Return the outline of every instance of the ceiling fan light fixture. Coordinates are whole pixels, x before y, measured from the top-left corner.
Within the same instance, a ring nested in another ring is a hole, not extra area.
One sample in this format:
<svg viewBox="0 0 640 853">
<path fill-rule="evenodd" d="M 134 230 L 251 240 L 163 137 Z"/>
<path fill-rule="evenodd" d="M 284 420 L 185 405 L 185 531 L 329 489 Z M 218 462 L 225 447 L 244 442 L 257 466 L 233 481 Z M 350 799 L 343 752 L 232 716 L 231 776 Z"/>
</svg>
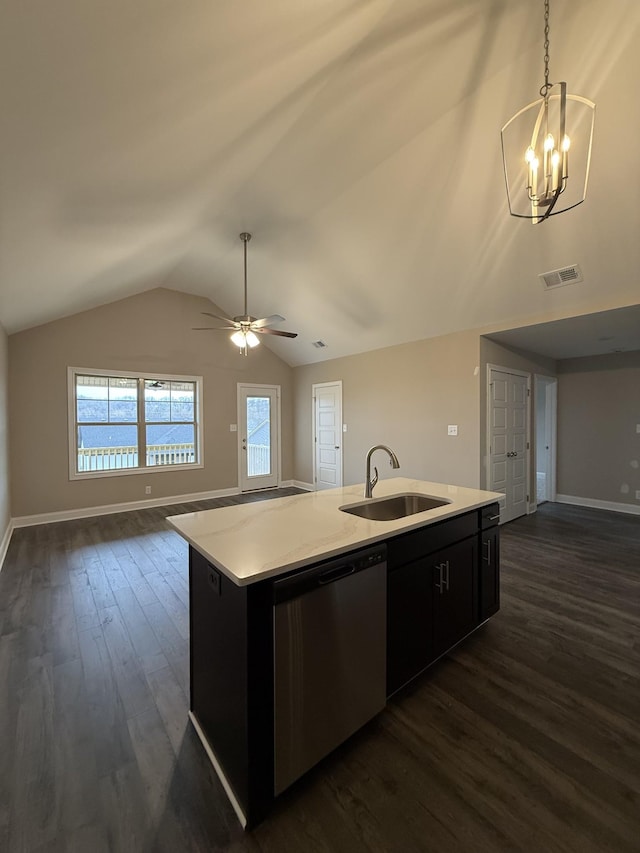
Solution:
<svg viewBox="0 0 640 853">
<path fill-rule="evenodd" d="M 232 342 L 246 355 L 247 347 L 252 348 L 258 346 L 260 342 L 255 333 L 250 330 L 241 329 L 234 332 L 230 337 Z"/>
<path fill-rule="evenodd" d="M 549 0 L 544 0 L 544 36 L 544 83 L 540 89 L 541 98 L 521 109 L 505 124 L 501 131 L 503 164 L 510 214 L 516 217 L 529 219 L 535 224 L 573 208 L 586 199 L 595 115 L 595 104 L 583 96 L 567 94 L 566 82 L 549 83 Z M 560 88 L 553 94 L 549 94 L 554 86 Z"/>
</svg>

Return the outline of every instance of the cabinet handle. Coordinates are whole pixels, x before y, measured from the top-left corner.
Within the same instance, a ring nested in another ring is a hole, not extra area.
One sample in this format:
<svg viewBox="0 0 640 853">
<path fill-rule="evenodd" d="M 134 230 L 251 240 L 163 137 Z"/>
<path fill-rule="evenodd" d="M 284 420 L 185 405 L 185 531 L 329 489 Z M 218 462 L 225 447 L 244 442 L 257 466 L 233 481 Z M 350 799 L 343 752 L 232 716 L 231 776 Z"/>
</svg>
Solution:
<svg viewBox="0 0 640 853">
<path fill-rule="evenodd" d="M 439 571 L 439 581 L 436 582 L 435 585 L 441 595 L 445 592 L 449 590 L 449 561 L 446 561 L 433 567 Z"/>
<path fill-rule="evenodd" d="M 484 561 L 488 563 L 489 565 L 491 562 L 491 540 L 487 539 L 485 543 L 487 547 L 487 554 L 484 558 L 483 556 Z"/>
<path fill-rule="evenodd" d="M 443 564 L 438 564 L 433 567 L 438 570 L 439 574 L 439 581 L 436 581 L 435 585 L 441 595 L 443 592 Z"/>
</svg>

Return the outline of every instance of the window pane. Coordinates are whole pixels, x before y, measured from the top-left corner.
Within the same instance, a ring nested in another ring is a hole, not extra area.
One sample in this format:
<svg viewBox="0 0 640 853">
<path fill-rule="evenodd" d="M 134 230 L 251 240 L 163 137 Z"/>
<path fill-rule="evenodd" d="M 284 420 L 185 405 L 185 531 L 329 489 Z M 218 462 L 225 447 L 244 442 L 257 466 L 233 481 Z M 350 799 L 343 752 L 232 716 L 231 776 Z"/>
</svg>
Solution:
<svg viewBox="0 0 640 853">
<path fill-rule="evenodd" d="M 108 418 L 108 381 L 105 377 L 83 376 L 76 376 L 76 386 L 77 422 L 106 422 Z"/>
<path fill-rule="evenodd" d="M 171 404 L 172 420 L 177 421 L 191 421 L 195 420 L 195 408 L 194 404 L 195 396 L 195 384 L 191 382 L 171 382 Z"/>
<path fill-rule="evenodd" d="M 195 395 L 195 383 L 191 382 L 145 380 L 145 419 L 148 423 L 155 422 L 193 421 L 195 409 L 194 403 Z"/>
<path fill-rule="evenodd" d="M 96 423 L 104 422 L 108 422 L 109 410 L 108 401 L 102 401 L 90 399 L 81 399 L 77 398 L 77 420 L 79 423 L 92 422 Z"/>
<path fill-rule="evenodd" d="M 122 425 L 88 426 L 84 425 L 77 428 L 77 471 L 91 471 L 110 470 L 136 467 L 138 463 L 137 432 L 136 426 Z"/>
<path fill-rule="evenodd" d="M 249 477 L 254 476 L 269 475 L 271 471 L 270 410 L 270 397 L 247 397 L 247 473 Z"/>
<path fill-rule="evenodd" d="M 145 380 L 145 420 L 148 422 L 160 421 L 165 422 L 170 422 L 171 418 L 170 387 L 170 382 L 166 382 L 157 380 Z"/>
<path fill-rule="evenodd" d="M 146 427 L 147 455 L 147 465 L 160 465 L 183 464 L 195 462 L 195 425 L 187 424 L 161 425 L 150 425 Z"/>
<path fill-rule="evenodd" d="M 124 422 L 137 423 L 137 380 L 129 378 L 121 378 L 113 377 L 109 379 L 109 420 L 112 422 Z"/>
<path fill-rule="evenodd" d="M 137 380 L 128 378 L 92 376 L 78 376 L 76 381 L 77 421 L 81 423 L 91 423 L 124 422 L 135 423 L 137 419 Z"/>
</svg>

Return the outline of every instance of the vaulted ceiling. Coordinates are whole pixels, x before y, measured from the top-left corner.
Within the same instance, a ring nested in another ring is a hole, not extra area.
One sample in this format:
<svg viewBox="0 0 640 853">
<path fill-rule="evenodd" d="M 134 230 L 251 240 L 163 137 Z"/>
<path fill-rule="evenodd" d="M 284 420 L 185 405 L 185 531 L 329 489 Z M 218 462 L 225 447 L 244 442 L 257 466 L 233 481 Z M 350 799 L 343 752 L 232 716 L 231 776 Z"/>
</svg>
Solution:
<svg viewBox="0 0 640 853">
<path fill-rule="evenodd" d="M 242 230 L 254 234 L 249 247 L 249 312 L 257 317 L 279 312 L 299 338 L 267 342 L 290 364 L 300 364 L 469 328 L 510 328 L 639 304 L 640 139 L 640 4 L 635 0 L 551 0 L 551 77 L 598 104 L 588 201 L 574 210 L 536 226 L 509 216 L 501 165 L 500 128 L 515 111 L 536 98 L 542 81 L 543 0 L 268 0 L 59 0 L 31 3 L 5 0 L 0 31 L 0 321 L 10 333 L 159 285 L 205 296 L 229 315 L 242 314 Z M 577 262 L 585 281 L 547 292 L 537 275 Z"/>
</svg>

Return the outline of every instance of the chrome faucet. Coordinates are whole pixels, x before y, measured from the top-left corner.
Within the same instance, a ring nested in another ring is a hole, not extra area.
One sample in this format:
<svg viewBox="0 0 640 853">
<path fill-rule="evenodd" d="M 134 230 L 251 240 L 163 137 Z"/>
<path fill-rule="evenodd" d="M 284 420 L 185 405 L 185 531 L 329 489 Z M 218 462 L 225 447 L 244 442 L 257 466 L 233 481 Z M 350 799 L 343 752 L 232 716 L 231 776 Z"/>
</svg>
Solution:
<svg viewBox="0 0 640 853">
<path fill-rule="evenodd" d="M 379 444 L 369 449 L 366 458 L 366 477 L 364 495 L 365 498 L 371 498 L 373 489 L 378 481 L 378 470 L 374 465 L 374 477 L 372 481 L 371 477 L 371 457 L 374 451 L 379 449 L 386 451 L 389 456 L 392 469 L 398 469 L 400 464 L 396 455 L 389 447 Z"/>
</svg>

